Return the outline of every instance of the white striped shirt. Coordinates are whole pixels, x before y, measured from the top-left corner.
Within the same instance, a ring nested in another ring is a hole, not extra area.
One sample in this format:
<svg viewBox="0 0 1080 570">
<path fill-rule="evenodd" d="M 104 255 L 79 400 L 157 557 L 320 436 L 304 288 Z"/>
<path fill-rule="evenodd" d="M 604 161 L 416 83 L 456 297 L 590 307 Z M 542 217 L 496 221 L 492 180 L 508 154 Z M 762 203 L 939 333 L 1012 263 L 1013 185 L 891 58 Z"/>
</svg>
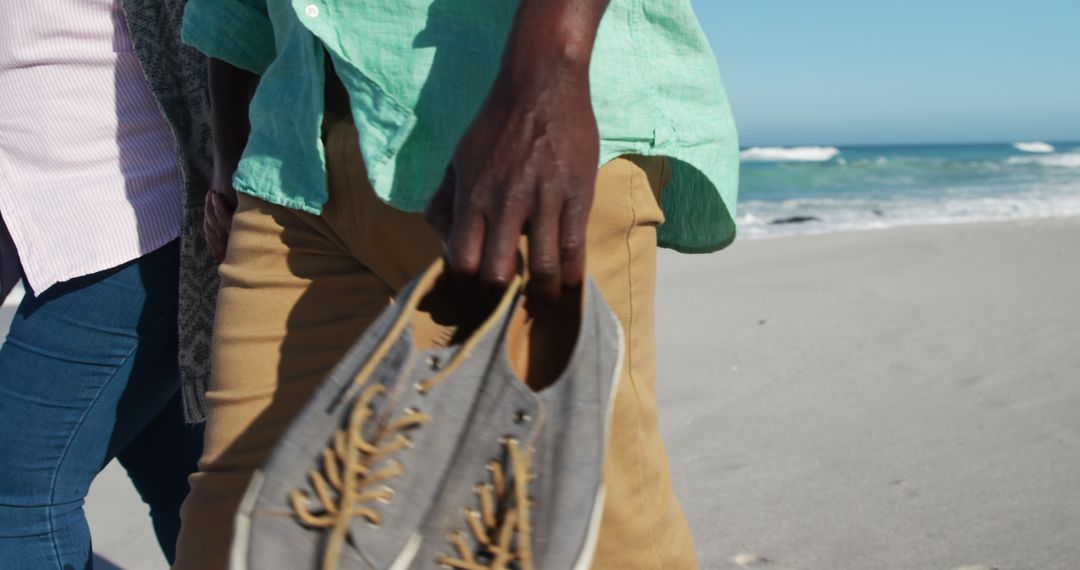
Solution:
<svg viewBox="0 0 1080 570">
<path fill-rule="evenodd" d="M 30 289 L 38 295 L 56 283 L 118 266 L 159 248 L 177 238 L 181 224 L 182 182 L 174 139 L 149 88 L 129 38 L 120 0 L 52 0 L 30 1 L 0 0 L 0 214 L 8 229 Z M 15 280 L 8 270 L 4 272 L 4 285 Z"/>
</svg>

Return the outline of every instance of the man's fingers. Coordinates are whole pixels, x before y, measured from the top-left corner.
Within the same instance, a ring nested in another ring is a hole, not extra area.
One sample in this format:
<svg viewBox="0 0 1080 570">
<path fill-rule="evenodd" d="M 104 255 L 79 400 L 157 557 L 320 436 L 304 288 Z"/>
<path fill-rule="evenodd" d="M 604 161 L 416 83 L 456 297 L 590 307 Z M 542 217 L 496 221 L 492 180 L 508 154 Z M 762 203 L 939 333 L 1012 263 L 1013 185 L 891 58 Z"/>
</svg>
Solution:
<svg viewBox="0 0 1080 570">
<path fill-rule="evenodd" d="M 232 217 L 235 210 L 235 206 L 229 203 L 226 197 L 216 192 L 212 193 L 214 205 L 215 220 L 219 229 L 227 235 L 231 232 Z"/>
<path fill-rule="evenodd" d="M 231 226 L 232 210 L 216 192 L 207 192 L 204 205 L 203 231 L 212 257 L 220 264 L 224 259 Z"/>
<path fill-rule="evenodd" d="M 224 197 L 214 191 L 212 194 L 213 211 L 213 215 L 211 219 L 211 226 L 216 234 L 215 244 L 216 256 L 220 263 L 224 260 L 226 253 L 228 241 L 230 236 L 233 211 L 232 207 L 227 204 Z"/>
<path fill-rule="evenodd" d="M 560 250 L 560 212 L 558 205 L 546 203 L 543 195 L 540 196 L 541 206 L 529 224 L 528 243 L 528 253 L 529 275 L 528 289 L 530 296 L 537 297 L 544 301 L 551 303 L 558 301 L 562 289 Z"/>
<path fill-rule="evenodd" d="M 458 274 L 465 277 L 474 277 L 480 269 L 482 250 L 486 225 L 483 216 L 475 209 L 469 208 L 462 210 L 455 210 L 446 245 L 446 257 L 452 269 Z"/>
<path fill-rule="evenodd" d="M 581 284 L 584 278 L 586 254 L 586 230 L 588 214 L 588 208 L 575 201 L 564 203 L 561 218 L 559 244 L 559 257 L 561 265 L 560 275 L 563 287 L 575 287 Z"/>
<path fill-rule="evenodd" d="M 223 260 L 225 247 L 227 240 L 226 236 L 215 226 L 213 221 L 208 220 L 204 222 L 204 231 L 212 256 L 219 262 Z"/>
<path fill-rule="evenodd" d="M 211 256 L 216 262 L 221 263 L 224 257 L 221 245 L 221 237 L 217 232 L 209 218 L 204 218 L 203 225 L 204 236 Z"/>
<path fill-rule="evenodd" d="M 216 261 L 220 263 L 220 257 L 217 250 L 217 244 L 218 238 L 216 230 L 213 226 L 213 192 L 208 192 L 205 197 L 204 202 L 203 231 L 206 242 L 211 255 Z"/>
<path fill-rule="evenodd" d="M 479 277 L 482 282 L 500 288 L 508 285 L 516 272 L 517 262 L 518 245 L 523 232 L 524 220 L 513 212 L 504 210 L 494 218 L 488 220 L 488 228 L 484 239 L 483 250 L 483 259 Z"/>
</svg>

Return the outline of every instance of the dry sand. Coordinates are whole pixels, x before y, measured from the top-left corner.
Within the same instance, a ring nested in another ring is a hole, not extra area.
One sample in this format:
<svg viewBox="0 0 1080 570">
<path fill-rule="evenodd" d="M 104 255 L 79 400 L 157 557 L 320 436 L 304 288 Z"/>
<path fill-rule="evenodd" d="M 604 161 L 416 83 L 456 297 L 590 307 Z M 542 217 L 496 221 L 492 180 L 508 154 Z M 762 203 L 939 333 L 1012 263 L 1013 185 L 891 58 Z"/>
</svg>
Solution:
<svg viewBox="0 0 1080 570">
<path fill-rule="evenodd" d="M 722 254 L 704 257 L 662 254 L 658 304 L 659 394 L 676 486 L 696 535 L 703 569 L 893 570 L 970 569 L 1076 570 L 1080 564 L 1080 218 L 915 228 L 740 242 Z M 93 487 L 87 508 L 99 554 L 122 568 L 162 568 L 141 507 L 114 466 Z"/>
<path fill-rule="evenodd" d="M 1080 569 L 1080 218 L 915 228 L 738 243 L 725 253 L 707 258 L 665 255 L 661 265 L 658 335 L 665 430 L 678 491 L 695 531 L 704 568 L 751 567 L 810 570 L 998 568 L 1004 570 Z"/>
</svg>

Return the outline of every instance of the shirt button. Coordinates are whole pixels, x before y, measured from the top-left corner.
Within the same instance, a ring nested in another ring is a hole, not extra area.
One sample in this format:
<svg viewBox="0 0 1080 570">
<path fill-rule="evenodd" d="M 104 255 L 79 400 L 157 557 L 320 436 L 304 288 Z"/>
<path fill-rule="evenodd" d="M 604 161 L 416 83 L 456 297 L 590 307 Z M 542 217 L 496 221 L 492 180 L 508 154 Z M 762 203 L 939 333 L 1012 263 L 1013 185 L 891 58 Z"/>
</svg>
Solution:
<svg viewBox="0 0 1080 570">
<path fill-rule="evenodd" d="M 309 17 L 314 18 L 318 17 L 320 13 L 320 8 L 316 5 L 312 4 L 307 6 L 305 10 L 305 14 Z"/>
</svg>

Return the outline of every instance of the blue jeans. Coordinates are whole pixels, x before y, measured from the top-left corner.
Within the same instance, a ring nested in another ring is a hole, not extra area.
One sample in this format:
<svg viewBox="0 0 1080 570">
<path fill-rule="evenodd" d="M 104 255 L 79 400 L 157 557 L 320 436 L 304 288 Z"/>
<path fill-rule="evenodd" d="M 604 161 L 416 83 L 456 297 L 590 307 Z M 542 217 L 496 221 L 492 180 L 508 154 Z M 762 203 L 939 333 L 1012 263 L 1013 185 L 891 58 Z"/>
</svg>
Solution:
<svg viewBox="0 0 1080 570">
<path fill-rule="evenodd" d="M 129 264 L 54 286 L 37 297 L 28 294 L 20 305 L 0 354 L 0 566 L 7 570 L 15 568 L 81 570 L 92 567 L 90 534 L 82 506 L 92 479 L 114 458 L 118 458 L 149 508 L 156 536 L 171 564 L 180 523 L 179 509 L 188 491 L 187 476 L 194 471 L 201 451 L 201 431 L 185 426 L 178 391 L 177 350 L 178 244 L 174 242 Z"/>
</svg>

